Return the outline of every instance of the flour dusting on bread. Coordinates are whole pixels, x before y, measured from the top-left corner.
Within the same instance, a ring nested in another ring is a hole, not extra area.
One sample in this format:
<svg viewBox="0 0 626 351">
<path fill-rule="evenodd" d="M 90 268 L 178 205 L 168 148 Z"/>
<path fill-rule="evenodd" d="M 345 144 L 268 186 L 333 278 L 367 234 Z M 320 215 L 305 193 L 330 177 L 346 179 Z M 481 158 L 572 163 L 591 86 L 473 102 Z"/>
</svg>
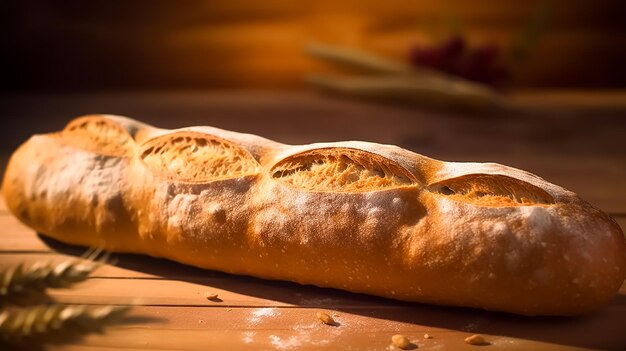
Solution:
<svg viewBox="0 0 626 351">
<path fill-rule="evenodd" d="M 120 116 L 94 115 L 72 120 L 63 132 L 34 136 L 12 155 L 2 185 L 8 208 L 20 219 L 42 233 L 68 243 L 99 246 L 116 251 L 147 254 L 213 270 L 343 289 L 408 301 L 470 307 L 532 315 L 572 315 L 594 310 L 611 299 L 626 277 L 626 241 L 617 223 L 573 193 L 524 171 L 497 164 L 441 162 L 395 146 L 356 141 L 302 145 L 286 145 L 255 136 L 205 126 L 166 131 Z"/>
</svg>

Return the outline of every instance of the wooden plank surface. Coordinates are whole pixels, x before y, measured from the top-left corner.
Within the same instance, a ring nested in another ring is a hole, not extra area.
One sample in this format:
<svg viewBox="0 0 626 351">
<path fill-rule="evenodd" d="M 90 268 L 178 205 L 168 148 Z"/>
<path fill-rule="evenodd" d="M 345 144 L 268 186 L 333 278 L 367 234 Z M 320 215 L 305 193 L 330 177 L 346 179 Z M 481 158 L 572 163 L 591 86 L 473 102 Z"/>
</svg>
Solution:
<svg viewBox="0 0 626 351">
<path fill-rule="evenodd" d="M 237 276 L 185 266 L 171 261 L 139 255 L 114 254 L 111 262 L 98 269 L 91 278 L 69 290 L 50 290 L 51 299 L 70 304 L 136 304 L 126 322 L 108 329 L 105 333 L 92 335 L 49 348 L 53 350 L 195 350 L 199 349 L 224 350 L 315 350 L 322 349 L 373 350 L 389 349 L 391 335 L 405 333 L 422 350 L 471 350 L 477 348 L 464 343 L 464 338 L 474 333 L 484 334 L 493 349 L 516 350 L 550 350 L 625 349 L 626 343 L 626 284 L 609 305 L 592 314 L 571 318 L 530 318 L 471 309 L 442 307 L 407 303 L 329 289 Z M 17 97 L 3 115 L 16 122 L 0 143 L 0 161 L 4 165 L 15 145 L 27 137 L 25 130 L 51 131 L 60 128 L 70 116 L 96 111 L 128 114 L 158 125 L 170 127 L 203 124 L 256 133 L 291 143 L 303 143 L 324 140 L 358 139 L 397 144 L 428 155 L 449 160 L 494 161 L 529 170 L 579 193 L 582 197 L 611 214 L 622 228 L 626 229 L 626 158 L 626 119 L 615 115 L 585 116 L 578 114 L 479 117 L 347 102 L 299 94 L 252 94 L 234 95 L 222 94 L 154 94 L 59 96 Z M 0 200 L 0 269 L 21 262 L 57 262 L 79 258 L 85 249 L 66 245 L 39 235 L 19 222 Z M 333 327 L 319 323 L 314 314 L 319 311 L 335 314 L 340 325 Z M 220 301 L 208 301 L 202 295 L 207 291 L 218 293 Z M 424 332 L 432 335 L 434 339 L 423 339 Z M 49 117 L 35 121 L 36 115 Z"/>
<path fill-rule="evenodd" d="M 121 340 L 126 347 L 141 348 L 193 350 L 209 344 L 213 350 L 242 349 L 314 350 L 321 349 L 382 350 L 389 349 L 390 336 L 400 333 L 407 335 L 422 350 L 476 350 L 475 346 L 466 345 L 463 338 L 476 333 L 483 335 L 491 342 L 490 349 L 519 350 L 578 350 L 582 348 L 619 349 L 626 341 L 620 326 L 613 322 L 615 311 L 605 310 L 595 315 L 575 320 L 523 319 L 502 315 L 496 316 L 418 306 L 411 308 L 351 310 L 306 309 L 296 308 L 232 308 L 229 312 L 219 311 L 215 308 L 149 307 L 136 307 L 132 317 L 141 318 L 141 323 L 129 324 L 109 330 L 105 335 L 87 337 L 82 344 L 100 347 L 114 347 Z M 336 314 L 340 325 L 336 327 L 324 325 L 316 319 L 315 313 L 320 310 Z M 597 335 L 589 335 L 589 330 L 603 330 L 608 334 L 616 334 L 615 338 L 600 341 Z M 433 339 L 423 339 L 425 333 L 432 335 Z M 144 319 L 151 319 L 151 323 L 144 323 Z"/>
</svg>

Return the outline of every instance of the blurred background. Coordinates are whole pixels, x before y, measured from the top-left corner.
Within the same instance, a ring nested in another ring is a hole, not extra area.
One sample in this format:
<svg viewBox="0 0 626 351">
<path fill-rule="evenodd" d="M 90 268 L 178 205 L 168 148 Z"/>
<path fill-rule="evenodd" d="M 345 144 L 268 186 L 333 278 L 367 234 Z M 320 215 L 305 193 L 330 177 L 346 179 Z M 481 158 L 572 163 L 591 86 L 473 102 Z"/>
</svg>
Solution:
<svg viewBox="0 0 626 351">
<path fill-rule="evenodd" d="M 365 50 L 399 60 L 409 60 L 414 47 L 433 47 L 454 36 L 462 37 L 468 49 L 488 45 L 495 46 L 506 65 L 516 65 L 511 86 L 518 88 L 553 87 L 624 87 L 626 83 L 626 3 L 620 0 L 482 1 L 446 0 L 442 1 L 396 0 L 391 1 L 347 0 L 322 0 L 306 2 L 275 0 L 262 1 L 192 0 L 171 1 L 153 0 L 118 1 L 32 1 L 5 1 L 0 6 L 0 43 L 3 53 L 0 57 L 3 74 L 0 87 L 4 91 L 32 91 L 136 89 L 146 90 L 246 88 L 263 89 L 291 89 L 305 87 L 303 77 L 307 72 L 331 70 L 328 65 L 305 54 L 306 44 L 318 42 Z M 520 62 L 510 62 L 515 50 L 527 50 Z"/>
<path fill-rule="evenodd" d="M 222 0 L 32 1 L 5 1 L 0 4 L 0 66 L 3 72 L 0 81 L 0 154 L 4 164 L 12 151 L 32 134 L 59 130 L 75 116 L 93 113 L 123 114 L 167 129 L 201 124 L 262 135 L 288 144 L 356 139 L 397 145 L 436 158 L 448 160 L 494 161 L 529 170 L 575 191 L 614 214 L 626 213 L 626 130 L 626 2 L 618 0 L 446 1 L 395 0 L 387 1 L 351 0 L 283 1 Z"/>
</svg>

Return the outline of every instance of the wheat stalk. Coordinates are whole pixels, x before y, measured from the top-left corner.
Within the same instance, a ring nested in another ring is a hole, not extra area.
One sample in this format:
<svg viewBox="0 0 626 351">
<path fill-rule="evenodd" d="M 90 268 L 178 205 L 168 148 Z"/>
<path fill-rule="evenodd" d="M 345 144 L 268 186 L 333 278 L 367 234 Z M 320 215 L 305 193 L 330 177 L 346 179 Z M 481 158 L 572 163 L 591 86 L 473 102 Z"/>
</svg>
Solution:
<svg viewBox="0 0 626 351">
<path fill-rule="evenodd" d="M 75 283 L 86 280 L 91 273 L 105 262 L 108 258 L 108 254 L 103 255 L 101 259 L 94 261 L 102 251 L 98 249 L 94 249 L 89 251 L 80 259 L 67 261 L 57 264 L 37 262 L 26 268 L 24 264 L 19 264 L 13 267 L 9 267 L 0 273 L 0 303 L 5 302 L 13 302 L 43 295 L 46 288 L 62 288 L 70 286 Z"/>
<path fill-rule="evenodd" d="M 8 309 L 0 312 L 0 344 L 16 345 L 35 344 L 45 341 L 56 341 L 86 333 L 97 331 L 101 331 L 104 325 L 116 322 L 129 310 L 130 306 L 115 306 L 109 305 L 103 306 L 67 305 L 52 304 L 54 305 L 42 305 L 18 309 Z"/>
</svg>

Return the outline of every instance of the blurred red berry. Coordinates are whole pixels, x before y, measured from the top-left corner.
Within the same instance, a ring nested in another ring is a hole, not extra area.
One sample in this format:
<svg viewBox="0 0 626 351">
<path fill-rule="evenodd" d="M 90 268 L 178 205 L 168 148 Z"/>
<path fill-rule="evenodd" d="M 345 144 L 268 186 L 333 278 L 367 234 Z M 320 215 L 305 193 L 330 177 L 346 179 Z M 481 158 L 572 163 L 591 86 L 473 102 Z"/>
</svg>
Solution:
<svg viewBox="0 0 626 351">
<path fill-rule="evenodd" d="M 500 57 L 500 50 L 498 46 L 492 43 L 484 44 L 474 48 L 468 48 L 466 41 L 463 37 L 457 35 L 450 38 L 439 44 L 429 48 L 421 47 L 415 47 L 410 50 L 410 62 L 416 66 L 425 67 L 437 70 L 453 75 L 459 76 L 469 80 L 475 81 L 501 88 L 505 86 L 510 77 L 510 73 L 507 67 L 502 64 Z"/>
<path fill-rule="evenodd" d="M 441 65 L 442 52 L 436 48 L 422 48 L 416 47 L 411 50 L 410 57 L 412 64 L 419 66 L 431 68 L 436 69 L 440 69 Z"/>
<path fill-rule="evenodd" d="M 468 59 L 480 62 L 485 66 L 489 66 L 496 62 L 499 56 L 499 48 L 496 44 L 491 43 L 485 44 L 477 47 L 470 51 Z"/>
<path fill-rule="evenodd" d="M 444 58 L 448 59 L 455 58 L 459 56 L 464 52 L 466 45 L 465 39 L 459 35 L 455 35 L 442 43 L 440 47 Z"/>
</svg>

